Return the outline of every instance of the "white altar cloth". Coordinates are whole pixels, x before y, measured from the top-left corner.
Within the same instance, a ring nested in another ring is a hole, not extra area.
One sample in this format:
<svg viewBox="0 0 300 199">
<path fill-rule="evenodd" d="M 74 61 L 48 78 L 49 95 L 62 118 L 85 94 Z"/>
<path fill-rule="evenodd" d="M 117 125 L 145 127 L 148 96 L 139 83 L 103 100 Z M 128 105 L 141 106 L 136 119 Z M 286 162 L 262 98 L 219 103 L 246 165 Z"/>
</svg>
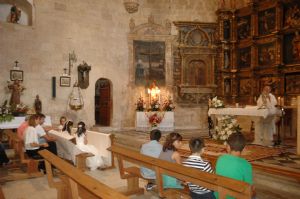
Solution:
<svg viewBox="0 0 300 199">
<path fill-rule="evenodd" d="M 146 114 L 150 115 L 156 113 L 154 112 L 136 112 L 136 131 L 150 131 L 151 129 L 151 124 L 149 123 L 149 119 Z M 160 124 L 157 125 L 157 128 L 162 131 L 174 131 L 174 112 L 170 112 L 172 111 L 168 112 L 160 112 L 159 115 L 162 114 L 164 114 L 164 116 Z"/>
<path fill-rule="evenodd" d="M 269 145 L 269 143 L 263 143 L 261 140 L 263 139 L 263 135 L 270 135 L 271 138 L 274 132 L 277 131 L 273 128 L 266 128 L 266 123 L 273 122 L 271 121 L 271 117 L 278 116 L 282 115 L 279 109 L 260 109 L 259 110 L 257 106 L 247 106 L 244 108 L 217 108 L 219 109 L 214 108 L 210 108 L 208 112 L 208 116 L 214 115 L 217 117 L 221 115 L 225 115 L 244 116 L 248 116 L 254 121 L 255 127 L 255 138 L 253 143 L 255 144 L 264 145 Z"/>
<path fill-rule="evenodd" d="M 269 115 L 280 114 L 280 112 L 275 112 L 271 111 L 268 109 L 258 109 L 258 107 L 256 106 L 247 106 L 244 108 L 217 108 L 219 109 L 214 108 L 210 108 L 208 112 L 208 115 L 233 115 L 246 116 L 250 116 L 267 118 Z"/>
<path fill-rule="evenodd" d="M 21 123 L 25 121 L 25 116 L 21 116 L 23 117 L 14 117 L 14 119 L 12 121 L 8 122 L 4 122 L 0 123 L 0 129 L 14 129 L 18 128 L 21 124 Z M 46 116 L 44 124 L 44 126 L 52 126 L 51 118 L 50 116 Z"/>
</svg>

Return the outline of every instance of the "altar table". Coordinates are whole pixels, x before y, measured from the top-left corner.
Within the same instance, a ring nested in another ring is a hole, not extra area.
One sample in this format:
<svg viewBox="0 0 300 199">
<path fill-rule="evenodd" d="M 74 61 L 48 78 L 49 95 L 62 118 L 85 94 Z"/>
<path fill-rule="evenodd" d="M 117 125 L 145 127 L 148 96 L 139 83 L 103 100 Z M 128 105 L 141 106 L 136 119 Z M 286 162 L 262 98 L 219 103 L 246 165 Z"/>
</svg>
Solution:
<svg viewBox="0 0 300 199">
<path fill-rule="evenodd" d="M 21 123 L 25 121 L 25 116 L 20 116 L 22 117 L 14 117 L 14 119 L 8 122 L 4 122 L 0 123 L 0 129 L 17 129 L 21 124 Z M 45 121 L 43 125 L 46 126 L 52 126 L 51 118 L 50 116 L 46 116 Z"/>
<path fill-rule="evenodd" d="M 148 117 L 156 113 L 159 115 L 163 115 L 163 118 L 160 124 L 157 125 L 157 129 L 161 130 L 162 131 L 174 131 L 174 112 L 170 112 L 172 111 L 168 112 L 136 112 L 136 131 L 150 131 L 151 129 L 151 124 L 149 123 L 149 119 Z"/>
<path fill-rule="evenodd" d="M 259 110 L 257 106 L 247 106 L 244 108 L 217 108 L 219 109 L 214 108 L 210 108 L 208 112 L 208 116 L 214 115 L 217 117 L 221 115 L 245 116 L 252 118 L 250 119 L 254 121 L 255 127 L 255 139 L 253 143 L 254 144 L 265 145 L 267 144 L 262 143 L 258 135 L 261 135 L 261 132 L 269 131 L 269 135 L 273 136 L 274 130 L 275 129 L 269 128 L 267 130 L 264 126 L 265 122 L 269 122 L 269 118 L 272 116 L 278 116 L 282 115 L 279 109 L 260 109 Z"/>
</svg>

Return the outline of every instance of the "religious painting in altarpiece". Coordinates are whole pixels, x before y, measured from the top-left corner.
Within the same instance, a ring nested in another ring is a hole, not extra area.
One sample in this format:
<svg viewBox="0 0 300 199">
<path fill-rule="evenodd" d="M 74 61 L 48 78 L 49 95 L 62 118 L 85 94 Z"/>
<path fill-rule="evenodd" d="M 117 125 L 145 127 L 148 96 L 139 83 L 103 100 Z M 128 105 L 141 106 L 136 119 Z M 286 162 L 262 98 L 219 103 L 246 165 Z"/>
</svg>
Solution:
<svg viewBox="0 0 300 199">
<path fill-rule="evenodd" d="M 237 33 L 238 39 L 242 40 L 244 39 L 248 39 L 251 35 L 251 15 L 246 16 L 240 17 L 239 17 L 237 21 Z"/>
<path fill-rule="evenodd" d="M 269 43 L 258 45 L 258 65 L 261 66 L 271 66 L 275 64 L 276 49 L 276 45 L 275 42 L 271 42 L 273 43 Z"/>
<path fill-rule="evenodd" d="M 276 9 L 274 6 L 273 8 L 267 9 L 259 12 L 258 15 L 258 31 L 259 35 L 266 35 L 272 33 L 274 30 L 275 32 L 276 22 Z"/>
<path fill-rule="evenodd" d="M 134 51 L 135 73 L 135 84 L 138 85 L 147 85 L 154 81 L 156 81 L 158 85 L 165 85 L 165 74 L 166 76 L 165 69 L 165 42 L 157 41 L 141 41 L 135 40 L 133 44 L 134 44 Z"/>
<path fill-rule="evenodd" d="M 237 58 L 237 62 L 238 68 L 242 69 L 247 68 L 249 68 L 251 64 L 251 47 L 247 47 L 245 48 L 240 48 L 238 52 Z"/>
</svg>

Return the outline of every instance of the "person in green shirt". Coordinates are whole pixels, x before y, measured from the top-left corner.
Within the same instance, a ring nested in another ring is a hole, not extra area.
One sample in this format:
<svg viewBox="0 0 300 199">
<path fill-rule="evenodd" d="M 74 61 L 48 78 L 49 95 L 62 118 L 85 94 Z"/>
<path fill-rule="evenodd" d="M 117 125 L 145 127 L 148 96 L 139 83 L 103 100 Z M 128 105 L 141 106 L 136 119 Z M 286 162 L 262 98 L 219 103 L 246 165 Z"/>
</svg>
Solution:
<svg viewBox="0 0 300 199">
<path fill-rule="evenodd" d="M 240 157 L 243 150 L 246 144 L 246 140 L 242 133 L 238 132 L 230 135 L 227 141 L 227 150 L 228 154 L 225 154 L 219 157 L 216 164 L 216 174 L 226 177 L 232 178 L 238 180 L 248 183 L 253 186 L 253 181 L 252 168 L 251 164 L 246 160 L 244 158 Z M 234 198 L 227 195 L 225 199 L 234 199 Z M 218 199 L 218 193 L 216 192 L 214 193 L 217 199 Z"/>
</svg>

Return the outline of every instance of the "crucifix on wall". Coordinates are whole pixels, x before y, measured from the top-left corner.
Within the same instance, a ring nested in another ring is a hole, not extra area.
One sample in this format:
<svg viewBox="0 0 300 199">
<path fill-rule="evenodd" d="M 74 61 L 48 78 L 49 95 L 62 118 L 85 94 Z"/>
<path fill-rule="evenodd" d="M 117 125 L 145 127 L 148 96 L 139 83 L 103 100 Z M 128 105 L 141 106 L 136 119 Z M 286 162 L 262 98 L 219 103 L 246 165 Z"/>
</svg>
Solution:
<svg viewBox="0 0 300 199">
<path fill-rule="evenodd" d="M 81 89 L 86 89 L 89 85 L 89 71 L 91 70 L 91 66 L 89 66 L 86 62 L 82 61 L 84 62 L 78 66 L 78 84 Z"/>
</svg>

